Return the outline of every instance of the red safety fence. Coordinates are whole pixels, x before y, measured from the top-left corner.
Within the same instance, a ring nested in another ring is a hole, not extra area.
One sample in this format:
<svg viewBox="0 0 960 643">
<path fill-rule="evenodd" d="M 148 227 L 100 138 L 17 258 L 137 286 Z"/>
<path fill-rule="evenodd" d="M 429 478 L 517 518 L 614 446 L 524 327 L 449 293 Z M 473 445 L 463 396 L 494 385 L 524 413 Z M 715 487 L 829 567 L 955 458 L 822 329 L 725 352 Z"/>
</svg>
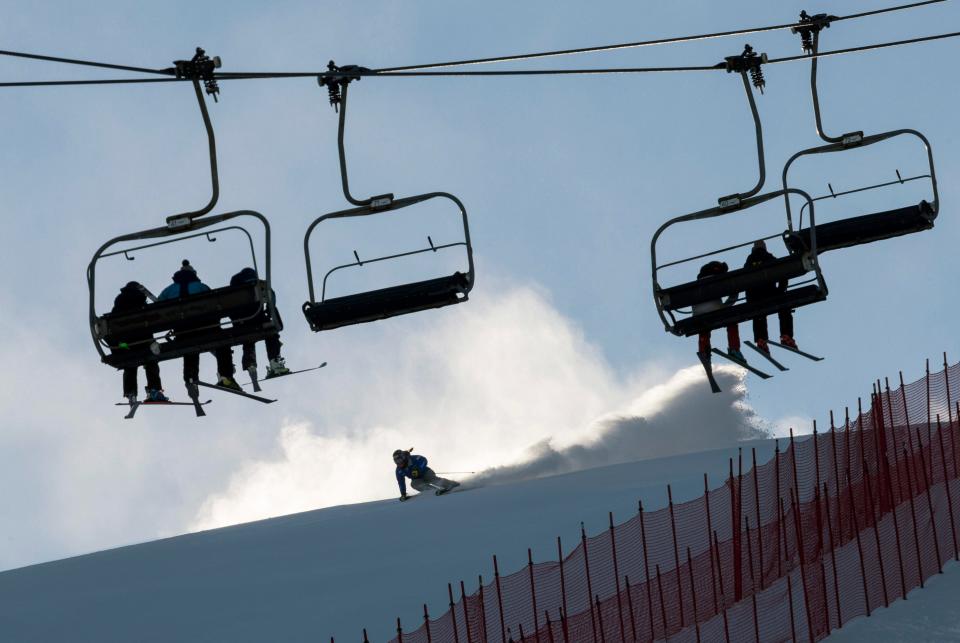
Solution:
<svg viewBox="0 0 960 643">
<path fill-rule="evenodd" d="M 891 389 L 888 381 L 874 383 L 867 410 L 859 400 L 854 418 L 848 411 L 839 427 L 831 414 L 829 431 L 793 439 L 768 462 L 757 465 L 754 450 L 748 462 L 729 460 L 729 475 L 722 486 L 711 490 L 704 474 L 704 496 L 675 504 L 668 486 L 668 507 L 647 513 L 640 502 L 636 516 L 605 531 L 589 538 L 582 528 L 579 544 L 565 556 L 558 537 L 558 560 L 535 563 L 528 549 L 528 566 L 503 576 L 494 557 L 494 579 L 467 595 L 463 581 L 457 588 L 448 585 L 449 611 L 433 620 L 425 607 L 420 628 L 405 633 L 398 618 L 396 643 L 505 643 L 512 640 L 545 643 L 639 641 L 818 641 L 846 622 L 900 598 L 938 571 L 949 558 L 959 558 L 956 516 L 960 516 L 960 364 L 948 367 L 944 356 L 944 370 L 907 384 Z"/>
</svg>

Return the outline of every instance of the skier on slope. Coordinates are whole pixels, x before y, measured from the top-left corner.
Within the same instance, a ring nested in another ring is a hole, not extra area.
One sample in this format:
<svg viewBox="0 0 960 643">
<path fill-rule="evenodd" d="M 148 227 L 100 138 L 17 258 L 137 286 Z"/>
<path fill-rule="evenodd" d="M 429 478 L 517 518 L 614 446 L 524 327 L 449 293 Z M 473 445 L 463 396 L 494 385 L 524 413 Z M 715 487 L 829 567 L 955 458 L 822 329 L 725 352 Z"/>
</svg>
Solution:
<svg viewBox="0 0 960 643">
<path fill-rule="evenodd" d="M 769 252 L 763 240 L 757 240 L 754 244 L 744 264 L 744 268 L 759 268 L 774 261 L 776 257 Z M 780 343 L 787 347 L 797 349 L 797 344 L 793 336 L 794 332 L 793 310 L 785 309 L 778 312 L 779 323 L 781 332 Z M 788 286 L 788 279 L 775 284 L 764 285 L 757 288 L 748 289 L 745 294 L 748 302 L 757 301 L 774 297 L 780 293 L 785 292 Z M 754 339 L 758 348 L 765 353 L 769 353 L 767 315 L 762 315 L 753 319 L 753 325 Z"/>
<path fill-rule="evenodd" d="M 696 315 L 714 311 L 735 304 L 740 293 L 734 293 L 725 301 L 720 298 L 695 304 L 691 314 Z M 740 338 L 737 324 L 731 324 L 726 327 L 728 343 L 728 354 L 736 360 L 746 361 L 740 349 Z M 702 280 L 713 276 L 727 273 L 729 269 L 725 262 L 717 261 L 711 261 L 701 267 L 698 274 L 697 279 Z M 711 331 L 706 331 L 699 334 L 698 353 L 702 359 L 709 362 L 711 358 Z"/>
<path fill-rule="evenodd" d="M 158 301 L 180 298 L 211 291 L 209 287 L 200 281 L 195 269 L 188 260 L 184 259 L 179 270 L 172 277 L 173 283 L 167 286 L 158 297 Z M 214 353 L 217 361 L 218 373 L 218 385 L 236 390 L 242 390 L 233 378 L 235 369 L 232 359 L 232 349 L 227 346 L 216 349 Z M 195 391 L 196 384 L 199 380 L 199 353 L 193 353 L 183 356 L 183 376 L 189 393 Z"/>
<path fill-rule="evenodd" d="M 406 501 L 409 497 L 406 492 L 406 485 L 405 478 L 410 478 L 412 487 L 419 492 L 423 492 L 432 487 L 436 489 L 436 494 L 440 495 L 460 485 L 459 482 L 438 477 L 432 469 L 427 466 L 427 459 L 423 456 L 411 454 L 411 450 L 398 450 L 393 452 L 393 460 L 396 466 L 396 478 L 401 492 L 400 501 Z"/>
</svg>

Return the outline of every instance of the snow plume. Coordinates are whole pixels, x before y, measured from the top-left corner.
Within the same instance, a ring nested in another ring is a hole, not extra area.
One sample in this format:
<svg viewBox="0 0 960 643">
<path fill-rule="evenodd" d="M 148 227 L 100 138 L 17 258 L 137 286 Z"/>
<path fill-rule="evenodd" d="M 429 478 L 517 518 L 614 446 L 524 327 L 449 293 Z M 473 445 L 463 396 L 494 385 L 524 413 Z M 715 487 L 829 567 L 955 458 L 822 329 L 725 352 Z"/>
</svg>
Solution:
<svg viewBox="0 0 960 643">
<path fill-rule="evenodd" d="M 224 490 L 207 496 L 191 528 L 205 529 L 315 508 L 398 496 L 390 455 L 394 449 L 415 446 L 437 472 L 464 479 L 460 472 L 486 470 L 477 480 L 488 483 L 523 479 L 602 465 L 725 446 L 759 434 L 757 418 L 744 402 L 745 388 L 739 371 L 717 368 L 723 395 L 710 395 L 699 365 L 671 374 L 656 365 L 619 377 L 573 324 L 554 309 L 543 292 L 530 287 L 497 288 L 501 295 L 494 301 L 477 297 L 467 306 L 396 320 L 377 334 L 369 330 L 341 356 L 331 353 L 331 364 L 354 364 L 350 370 L 337 373 L 337 389 L 304 390 L 304 402 L 277 431 L 275 452 L 241 463 Z"/>
</svg>

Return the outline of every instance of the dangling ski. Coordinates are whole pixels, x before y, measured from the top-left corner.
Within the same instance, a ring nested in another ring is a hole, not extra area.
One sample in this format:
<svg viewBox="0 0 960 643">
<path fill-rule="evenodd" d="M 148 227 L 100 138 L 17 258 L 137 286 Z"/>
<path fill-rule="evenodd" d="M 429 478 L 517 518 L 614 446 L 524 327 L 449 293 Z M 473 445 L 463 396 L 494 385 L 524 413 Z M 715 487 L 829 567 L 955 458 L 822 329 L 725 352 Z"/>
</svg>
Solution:
<svg viewBox="0 0 960 643">
<path fill-rule="evenodd" d="M 719 355 L 740 366 L 755 374 L 763 379 L 770 379 L 770 375 L 750 365 L 745 360 L 740 360 L 727 353 L 712 347 L 711 351 L 715 354 Z"/>
<path fill-rule="evenodd" d="M 809 359 L 813 361 L 822 361 L 825 359 L 823 357 L 819 357 L 805 352 L 798 349 L 793 348 L 771 340 L 768 340 L 768 343 L 788 351 L 804 357 Z"/>
<path fill-rule="evenodd" d="M 129 413 L 125 416 L 125 419 L 133 419 L 138 409 L 142 406 L 195 406 L 194 402 L 176 402 L 170 401 L 162 402 L 138 401 L 131 405 L 127 402 L 121 402 L 114 404 L 117 406 L 130 406 L 131 408 Z M 211 403 L 211 399 L 203 402 L 197 402 L 201 406 Z"/>
<path fill-rule="evenodd" d="M 452 486 L 448 488 L 439 488 L 435 491 L 435 495 L 439 496 L 448 493 L 461 486 L 459 482 L 455 482 Z"/>
<path fill-rule="evenodd" d="M 709 384 L 713 393 L 720 393 L 722 391 L 715 379 L 712 371 L 712 367 L 709 354 L 703 354 L 698 352 L 697 355 L 701 362 L 705 371 Z"/>
<path fill-rule="evenodd" d="M 266 375 L 264 380 L 271 380 L 316 370 L 323 368 L 328 364 L 324 362 L 318 366 L 296 370 L 280 375 Z M 243 384 L 243 386 L 253 386 L 255 391 L 260 391 L 259 382 L 256 378 L 255 374 L 251 372 L 251 382 L 247 384 Z"/>
<path fill-rule="evenodd" d="M 233 389 L 201 381 L 198 381 L 197 384 L 202 386 L 247 398 L 266 404 L 274 403 L 278 400 L 275 399 L 271 399 L 247 393 Z"/>
<path fill-rule="evenodd" d="M 760 348 L 753 343 L 749 341 L 743 342 L 752 349 L 758 353 L 766 359 L 777 368 L 781 371 L 787 371 L 790 369 L 784 366 L 770 355 L 769 352 L 761 350 Z"/>
<path fill-rule="evenodd" d="M 199 389 L 196 384 L 191 380 L 186 383 L 186 387 L 197 417 L 203 417 L 206 415 L 202 404 L 199 400 Z"/>
</svg>

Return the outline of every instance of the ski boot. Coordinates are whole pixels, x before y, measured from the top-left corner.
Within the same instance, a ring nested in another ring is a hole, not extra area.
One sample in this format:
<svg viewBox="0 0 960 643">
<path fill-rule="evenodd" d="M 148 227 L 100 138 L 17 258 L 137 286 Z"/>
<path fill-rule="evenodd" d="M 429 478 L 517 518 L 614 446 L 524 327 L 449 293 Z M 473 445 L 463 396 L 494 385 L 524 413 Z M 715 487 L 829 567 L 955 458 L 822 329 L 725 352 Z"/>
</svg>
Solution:
<svg viewBox="0 0 960 643">
<path fill-rule="evenodd" d="M 788 335 L 781 335 L 780 342 L 783 346 L 797 350 L 798 346 L 795 340 L 792 336 Z"/>
<path fill-rule="evenodd" d="M 764 339 L 756 339 L 756 347 L 761 351 L 769 355 L 770 351 L 769 347 L 768 340 Z"/>
<path fill-rule="evenodd" d="M 237 391 L 242 391 L 241 387 L 235 380 L 232 376 L 219 375 L 218 384 L 220 387 Z"/>
<path fill-rule="evenodd" d="M 266 379 L 286 375 L 290 373 L 290 369 L 285 366 L 285 360 L 281 357 L 276 357 L 278 358 L 271 359 L 268 365 L 266 375 Z"/>
<path fill-rule="evenodd" d="M 151 389 L 150 388 L 146 389 L 147 396 L 145 401 L 149 403 L 162 403 L 169 402 L 169 398 L 163 393 L 162 389 Z"/>
<path fill-rule="evenodd" d="M 728 354 L 734 359 L 746 363 L 746 359 L 743 354 L 739 349 L 731 348 L 733 347 L 728 347 Z"/>
<path fill-rule="evenodd" d="M 127 394 L 124 396 L 128 401 L 128 403 L 132 406 L 136 405 L 137 403 L 137 394 L 133 393 L 134 394 Z"/>
</svg>

